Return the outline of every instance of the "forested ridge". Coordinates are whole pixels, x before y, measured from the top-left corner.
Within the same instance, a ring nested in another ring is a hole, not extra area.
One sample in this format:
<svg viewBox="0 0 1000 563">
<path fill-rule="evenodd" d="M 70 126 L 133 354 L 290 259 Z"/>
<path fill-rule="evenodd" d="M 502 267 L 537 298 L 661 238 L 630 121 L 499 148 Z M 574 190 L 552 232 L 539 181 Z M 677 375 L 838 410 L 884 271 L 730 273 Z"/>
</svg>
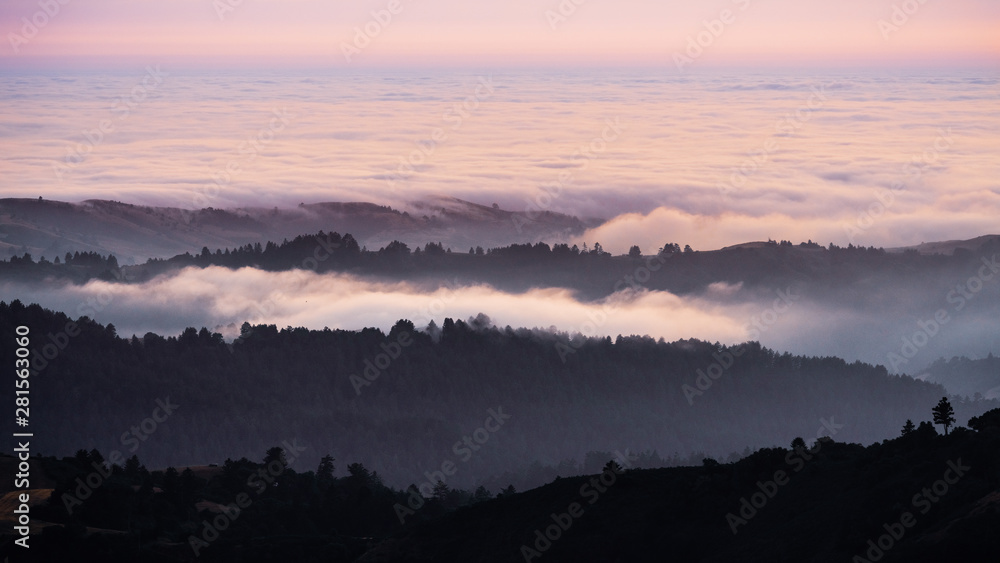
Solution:
<svg viewBox="0 0 1000 563">
<path fill-rule="evenodd" d="M 926 420 L 928 408 L 946 394 L 942 386 L 887 374 L 884 368 L 856 362 L 780 354 L 752 342 L 736 347 L 691 340 L 668 343 L 638 336 L 584 339 L 545 331 L 494 327 L 485 316 L 467 321 L 446 319 L 421 331 L 403 319 L 386 334 L 376 328 L 353 331 L 243 325 L 244 336 L 231 343 L 205 329 L 190 328 L 177 336 L 118 336 L 113 327 L 15 302 L 0 304 L 0 334 L 13 336 L 16 325 L 30 326 L 37 374 L 31 377 L 35 452 L 66 456 L 80 448 L 138 454 L 149 466 L 221 463 L 225 457 L 252 457 L 266 448 L 293 439 L 306 446 L 302 462 L 314 466 L 323 455 L 360 462 L 396 486 L 418 483 L 448 460 L 460 468 L 448 483 L 469 488 L 476 485 L 534 487 L 560 474 L 595 470 L 594 464 L 616 451 L 645 456 L 644 467 L 702 460 L 705 455 L 727 460 L 732 452 L 784 443 L 797 435 L 813 436 L 826 420 L 840 426 L 837 440 L 871 443 L 892 435 L 902 419 Z M 469 456 L 455 445 L 481 427 L 493 408 L 510 418 Z M 152 415 L 161 400 L 178 406 L 139 441 L 131 429 Z M 998 406 L 997 401 L 953 399 L 960 421 Z M 13 363 L 13 348 L 4 346 L 0 362 Z M 591 451 L 602 452 L 582 467 Z M 65 336 L 70 322 L 78 334 Z"/>
<path fill-rule="evenodd" d="M 913 251 L 890 253 L 881 248 L 827 245 L 805 242 L 796 245 L 784 240 L 701 252 L 671 241 L 656 249 L 633 247 L 627 255 L 613 256 L 596 243 L 592 247 L 538 242 L 488 248 L 451 249 L 433 241 L 412 249 L 398 240 L 378 249 L 361 248 L 352 235 L 321 231 L 276 243 L 271 241 L 224 249 L 203 247 L 201 252 L 181 254 L 168 259 L 152 259 L 141 265 L 120 265 L 113 255 L 103 256 L 93 252 L 75 253 L 60 257 L 32 257 L 29 253 L 0 262 L 0 277 L 15 280 L 67 279 L 79 284 L 94 279 L 127 283 L 141 282 L 187 267 L 256 268 L 273 272 L 297 269 L 319 272 L 338 272 L 400 280 L 451 279 L 465 283 L 482 282 L 507 291 L 521 291 L 534 287 L 566 287 L 578 290 L 581 296 L 592 299 L 606 296 L 623 288 L 622 280 L 645 267 L 640 286 L 681 294 L 701 290 L 713 282 L 741 283 L 751 287 L 782 288 L 804 284 L 817 289 L 810 294 L 835 303 L 867 298 L 860 288 L 927 286 L 947 288 L 981 266 L 981 260 L 1000 252 L 1000 238 L 987 241 L 975 252 L 959 248 L 953 255 L 925 255 Z M 869 307 L 884 296 L 879 291 L 868 291 Z"/>
</svg>

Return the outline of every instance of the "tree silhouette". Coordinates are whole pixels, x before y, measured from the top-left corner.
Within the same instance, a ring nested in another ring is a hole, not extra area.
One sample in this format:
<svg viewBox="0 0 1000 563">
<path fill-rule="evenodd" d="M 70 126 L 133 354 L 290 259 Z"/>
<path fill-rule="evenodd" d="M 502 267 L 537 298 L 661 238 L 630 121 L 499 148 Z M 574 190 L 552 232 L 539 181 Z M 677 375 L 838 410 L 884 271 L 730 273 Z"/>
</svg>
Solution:
<svg viewBox="0 0 1000 563">
<path fill-rule="evenodd" d="M 90 454 L 84 449 L 78 449 L 75 455 L 75 459 L 77 463 L 80 467 L 89 467 L 90 463 Z"/>
<path fill-rule="evenodd" d="M 659 249 L 659 254 L 668 254 L 677 253 L 681 252 L 681 248 L 679 244 L 675 243 L 668 243 Z"/>
<path fill-rule="evenodd" d="M 938 404 L 932 409 L 934 424 L 942 424 L 946 436 L 947 436 L 950 425 L 956 421 L 953 408 L 947 398 L 948 397 L 942 397 Z"/>
<path fill-rule="evenodd" d="M 372 480 L 372 473 L 360 463 L 353 463 L 348 465 L 348 472 L 352 481 L 353 481 L 359 486 L 368 486 Z"/>
<path fill-rule="evenodd" d="M 967 425 L 971 428 L 977 431 L 983 431 L 990 427 L 995 427 L 1000 428 L 1000 408 L 999 408 L 988 411 L 979 417 L 971 417 Z"/>
<path fill-rule="evenodd" d="M 491 499 L 492 495 L 488 489 L 482 485 L 479 485 L 476 489 L 473 494 L 473 501 L 478 503 L 479 502 L 484 502 Z"/>
<path fill-rule="evenodd" d="M 936 436 L 937 432 L 933 425 L 928 421 L 922 421 L 919 425 L 916 431 L 919 435 L 924 436 Z"/>
<path fill-rule="evenodd" d="M 287 462 L 283 448 L 279 446 L 268 448 L 263 462 L 266 466 L 275 461 L 279 462 L 283 466 L 287 465 Z"/>
<path fill-rule="evenodd" d="M 903 437 L 911 433 L 916 429 L 911 419 L 907 419 L 902 429 L 901 434 Z"/>
<path fill-rule="evenodd" d="M 318 482 L 323 489 L 327 489 L 333 481 L 335 468 L 334 463 L 334 459 L 331 455 L 326 455 L 321 458 L 321 460 L 317 470 L 316 477 Z"/>
<path fill-rule="evenodd" d="M 433 488 L 432 497 L 436 499 L 441 502 L 444 502 L 448 495 L 450 491 L 450 489 L 447 484 L 440 480 L 438 480 Z"/>
<path fill-rule="evenodd" d="M 641 258 L 641 251 L 638 245 L 634 245 L 629 248 L 628 256 L 631 258 Z"/>
</svg>

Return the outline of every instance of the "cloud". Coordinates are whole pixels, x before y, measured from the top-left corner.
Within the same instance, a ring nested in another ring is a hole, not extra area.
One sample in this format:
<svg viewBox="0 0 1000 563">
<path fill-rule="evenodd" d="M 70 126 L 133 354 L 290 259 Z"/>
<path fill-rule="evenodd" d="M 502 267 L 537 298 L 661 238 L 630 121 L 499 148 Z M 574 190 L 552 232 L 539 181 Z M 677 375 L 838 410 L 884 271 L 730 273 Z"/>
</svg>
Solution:
<svg viewBox="0 0 1000 563">
<path fill-rule="evenodd" d="M 70 200 L 105 198 L 147 205 L 234 207 L 295 207 L 299 202 L 368 201 L 397 207 L 438 193 L 513 210 L 548 210 L 586 217 L 617 218 L 616 229 L 645 215 L 664 220 L 641 222 L 642 232 L 617 246 L 604 231 L 586 235 L 621 253 L 634 241 L 645 247 L 671 238 L 702 249 L 769 237 L 847 243 L 842 223 L 855 222 L 876 200 L 876 191 L 905 183 L 892 206 L 857 242 L 868 246 L 908 245 L 935 239 L 966 238 L 993 231 L 1000 205 L 995 154 L 1000 117 L 985 110 L 996 97 L 995 84 L 970 82 L 971 75 L 899 76 L 875 73 L 759 76 L 704 73 L 673 77 L 646 71 L 573 72 L 487 71 L 280 73 L 237 73 L 224 79 L 162 67 L 170 75 L 122 120 L 117 98 L 126 97 L 147 73 L 141 66 L 134 73 L 75 73 L 69 82 L 34 73 L 1 83 L 5 196 Z M 903 171 L 913 158 L 920 160 L 946 129 L 954 141 L 914 176 Z M 485 76 L 492 76 L 494 91 L 458 113 Z M 287 126 L 271 135 L 267 130 L 276 108 L 293 115 Z M 607 120 L 618 120 L 623 131 L 612 141 L 603 141 Z M 115 126 L 95 144 L 88 141 L 103 119 Z M 819 107 L 808 107 L 814 88 L 822 87 L 826 98 Z M 783 84 L 785 88 L 735 89 L 743 84 Z M 66 152 L 79 149 L 86 154 L 69 166 Z M 786 119 L 799 115 L 802 122 L 789 132 Z M 950 102 L 958 94 L 976 101 Z M 70 168 L 57 178 L 54 165 Z M 857 118 L 876 114 L 880 121 Z"/>
<path fill-rule="evenodd" d="M 316 329 L 326 327 L 356 330 L 373 325 L 386 330 L 403 317 L 424 328 L 432 319 L 439 325 L 446 316 L 464 320 L 485 312 L 500 326 L 550 328 L 591 336 L 647 334 L 672 340 L 691 337 L 737 342 L 747 336 L 740 318 L 746 305 L 723 305 L 700 299 L 684 299 L 668 293 L 647 291 L 619 293 L 598 302 L 584 302 L 576 299 L 571 291 L 559 288 L 534 289 L 520 294 L 502 292 L 485 285 L 457 286 L 374 281 L 341 274 L 319 274 L 303 271 L 275 273 L 246 268 L 235 271 L 217 267 L 190 268 L 140 284 L 119 284 L 93 280 L 82 286 L 52 283 L 30 287 L 7 282 L 2 293 L 74 315 L 87 315 L 102 323 L 114 323 L 121 335 L 141 334 L 150 331 L 168 335 L 177 334 L 187 326 L 208 327 L 235 338 L 242 322 L 274 324 L 280 327 L 301 326 Z"/>
<path fill-rule="evenodd" d="M 892 370 L 912 373 L 941 356 L 965 355 L 975 357 L 1000 352 L 1000 280 L 982 280 L 982 291 L 958 309 L 951 279 L 923 279 L 891 284 L 875 278 L 858 287 L 832 289 L 807 283 L 775 290 L 718 282 L 683 297 L 662 291 L 627 290 L 598 301 L 583 301 L 564 288 L 544 288 L 509 294 L 486 285 L 468 285 L 430 280 L 418 283 L 382 281 L 342 274 L 316 274 L 308 271 L 268 272 L 247 268 L 234 270 L 211 266 L 205 269 L 189 268 L 139 284 L 121 284 L 93 281 L 81 286 L 55 282 L 27 285 L 11 282 L 0 284 L 0 295 L 64 312 L 73 317 L 86 315 L 102 323 L 113 323 L 121 336 L 146 334 L 177 335 L 186 327 L 207 327 L 234 339 L 242 322 L 320 329 L 325 327 L 352 330 L 373 326 L 386 331 L 399 319 L 410 319 L 420 329 L 433 320 L 440 325 L 445 317 L 465 320 L 484 312 L 498 326 L 536 328 L 589 336 L 648 335 L 670 341 L 691 338 L 733 344 L 755 339 L 779 351 L 822 356 L 828 355 L 889 365 L 892 353 L 900 354 L 905 338 L 911 338 L 943 308 L 950 320 L 912 357 Z M 964 281 L 965 272 L 953 273 Z"/>
<path fill-rule="evenodd" d="M 988 217 L 966 212 L 952 216 L 938 214 L 934 209 L 925 208 L 908 215 L 891 216 L 889 211 L 876 218 L 867 214 L 868 205 L 879 201 L 873 194 L 871 202 L 859 204 L 853 213 L 847 208 L 838 215 L 796 217 L 775 212 L 758 215 L 723 212 L 716 215 L 687 213 L 676 209 L 661 207 L 648 214 L 624 214 L 576 238 L 578 244 L 600 242 L 604 248 L 615 253 L 623 253 L 635 243 L 646 253 L 655 252 L 666 243 L 689 244 L 696 250 L 713 250 L 747 242 L 773 240 L 789 240 L 796 243 L 811 240 L 825 246 L 831 242 L 841 246 L 853 245 L 892 248 L 940 240 L 970 239 L 996 230 L 996 223 Z"/>
</svg>

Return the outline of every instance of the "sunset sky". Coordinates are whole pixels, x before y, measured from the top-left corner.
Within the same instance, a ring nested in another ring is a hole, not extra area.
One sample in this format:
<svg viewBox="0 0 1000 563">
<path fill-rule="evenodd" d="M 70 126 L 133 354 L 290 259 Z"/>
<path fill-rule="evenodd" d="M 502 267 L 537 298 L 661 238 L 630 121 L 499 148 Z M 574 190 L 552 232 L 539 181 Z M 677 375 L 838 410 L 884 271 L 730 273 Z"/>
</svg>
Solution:
<svg viewBox="0 0 1000 563">
<path fill-rule="evenodd" d="M 698 65 L 854 66 L 995 65 L 1000 48 L 1000 4 L 992 0 L 928 0 L 924 1 L 716 0 L 707 3 L 670 0 L 463 0 L 369 0 L 351 3 L 322 0 L 5 0 L 0 6 L 0 26 L 7 40 L 0 56 L 0 66 L 24 68 L 108 67 L 154 60 L 177 67 L 287 67 L 501 65 L 506 66 L 569 65 L 674 65 L 673 54 L 684 54 L 689 39 L 724 19 L 698 58 Z M 348 63 L 343 45 L 361 46 Z M 366 45 L 356 29 L 377 31 Z M 385 25 L 373 23 L 378 12 L 392 17 Z"/>
</svg>

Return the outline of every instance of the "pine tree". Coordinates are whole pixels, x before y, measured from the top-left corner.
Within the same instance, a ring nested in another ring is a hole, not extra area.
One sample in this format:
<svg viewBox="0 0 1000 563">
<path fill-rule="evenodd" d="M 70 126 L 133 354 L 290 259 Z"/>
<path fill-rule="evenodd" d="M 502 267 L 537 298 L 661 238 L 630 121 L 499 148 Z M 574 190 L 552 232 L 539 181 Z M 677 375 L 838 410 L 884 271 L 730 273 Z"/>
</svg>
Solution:
<svg viewBox="0 0 1000 563">
<path fill-rule="evenodd" d="M 440 480 L 439 479 L 433 488 L 433 492 L 432 497 L 441 502 L 444 502 L 448 495 L 450 491 L 450 489 L 447 484 Z"/>
<path fill-rule="evenodd" d="M 273 462 L 277 461 L 282 467 L 287 466 L 287 462 L 283 448 L 279 446 L 268 448 L 263 462 L 266 467 Z"/>
<path fill-rule="evenodd" d="M 939 402 L 932 410 L 934 423 L 942 425 L 946 436 L 947 436 L 950 425 L 956 421 L 954 417 L 954 411 L 947 397 L 943 397 Z"/>
<path fill-rule="evenodd" d="M 912 421 L 908 419 L 904 425 L 902 430 L 901 435 L 905 436 L 910 434 L 916 429 Z"/>
</svg>

